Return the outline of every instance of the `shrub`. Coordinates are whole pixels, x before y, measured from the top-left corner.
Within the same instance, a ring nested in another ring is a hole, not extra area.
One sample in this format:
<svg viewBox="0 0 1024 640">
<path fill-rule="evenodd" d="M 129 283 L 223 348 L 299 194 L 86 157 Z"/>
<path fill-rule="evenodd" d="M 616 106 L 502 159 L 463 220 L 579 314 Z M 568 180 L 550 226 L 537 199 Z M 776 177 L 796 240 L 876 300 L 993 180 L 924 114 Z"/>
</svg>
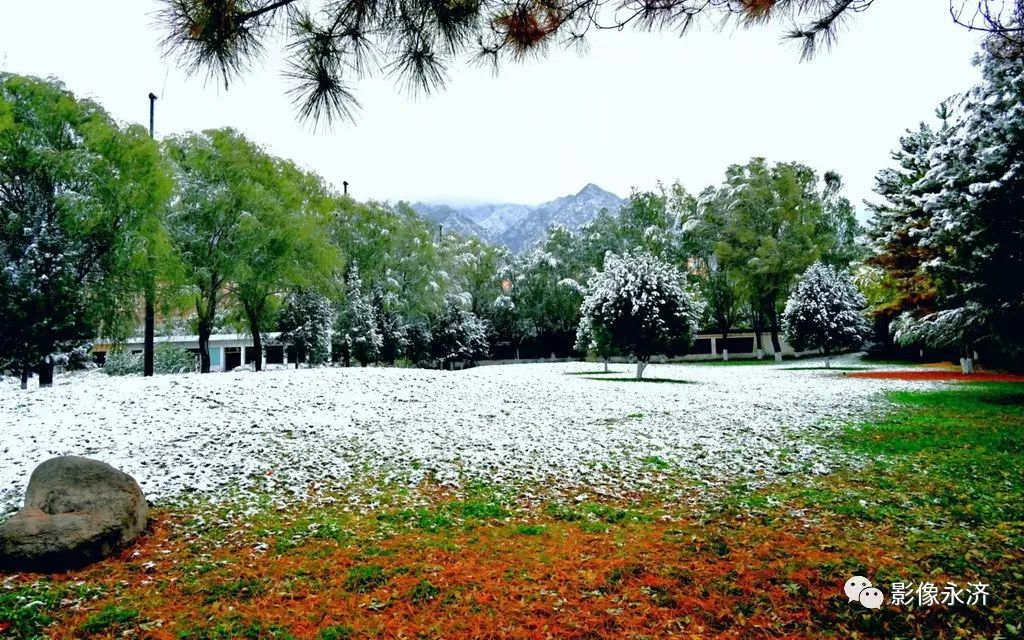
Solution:
<svg viewBox="0 0 1024 640">
<path fill-rule="evenodd" d="M 196 355 L 184 348 L 164 343 L 156 345 L 154 352 L 154 373 L 169 374 L 177 374 L 198 371 L 198 360 Z"/>
<path fill-rule="evenodd" d="M 133 353 L 123 349 L 119 349 L 109 353 L 103 368 L 108 375 L 126 375 L 141 374 L 143 371 L 143 353 Z"/>
</svg>

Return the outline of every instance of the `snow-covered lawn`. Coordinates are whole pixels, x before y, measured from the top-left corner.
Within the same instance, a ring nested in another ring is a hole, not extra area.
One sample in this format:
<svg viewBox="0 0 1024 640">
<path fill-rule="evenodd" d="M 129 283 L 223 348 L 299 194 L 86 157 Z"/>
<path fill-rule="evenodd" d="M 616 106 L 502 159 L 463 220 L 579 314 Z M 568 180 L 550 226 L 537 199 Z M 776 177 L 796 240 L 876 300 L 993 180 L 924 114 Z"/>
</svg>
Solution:
<svg viewBox="0 0 1024 640">
<path fill-rule="evenodd" d="M 196 491 L 216 498 L 232 489 L 269 490 L 280 497 L 361 477 L 386 477 L 413 484 L 430 475 L 446 485 L 476 480 L 521 486 L 523 491 L 616 494 L 658 486 L 668 474 L 711 484 L 770 477 L 793 471 L 822 472 L 842 461 L 827 439 L 837 424 L 882 407 L 882 391 L 913 383 L 847 378 L 839 372 L 789 370 L 814 361 L 753 366 L 651 365 L 647 376 L 685 380 L 693 384 L 640 383 L 599 380 L 567 373 L 600 369 L 588 363 L 502 365 L 454 372 L 385 368 L 329 368 L 153 377 L 111 377 L 99 372 L 59 377 L 54 389 L 21 391 L 10 377 L 0 382 L 0 513 L 18 506 L 32 468 L 52 455 L 77 454 L 104 460 L 136 477 L 151 500 L 160 500 Z M 614 365 L 626 377 L 633 367 Z"/>
</svg>

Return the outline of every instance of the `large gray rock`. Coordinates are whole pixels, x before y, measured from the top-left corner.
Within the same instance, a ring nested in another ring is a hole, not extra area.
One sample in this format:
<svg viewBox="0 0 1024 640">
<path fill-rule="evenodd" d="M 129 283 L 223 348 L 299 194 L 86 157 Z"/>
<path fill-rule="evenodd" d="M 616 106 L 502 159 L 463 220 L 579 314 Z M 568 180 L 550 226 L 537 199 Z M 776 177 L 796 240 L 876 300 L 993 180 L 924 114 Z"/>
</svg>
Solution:
<svg viewBox="0 0 1024 640">
<path fill-rule="evenodd" d="M 0 568 L 9 571 L 60 571 L 83 566 L 107 556 L 139 535 L 147 525 L 148 507 L 145 497 L 136 481 L 130 476 L 103 462 L 75 456 L 64 456 L 44 461 L 33 471 L 26 493 L 25 506 L 0 525 Z"/>
</svg>

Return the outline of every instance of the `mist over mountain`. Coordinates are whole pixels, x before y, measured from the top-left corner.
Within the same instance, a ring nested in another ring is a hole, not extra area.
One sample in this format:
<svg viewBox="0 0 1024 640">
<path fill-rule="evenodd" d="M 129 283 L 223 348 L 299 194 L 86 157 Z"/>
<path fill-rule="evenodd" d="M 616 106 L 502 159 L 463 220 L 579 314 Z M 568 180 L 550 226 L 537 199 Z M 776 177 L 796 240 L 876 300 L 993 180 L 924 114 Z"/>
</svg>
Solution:
<svg viewBox="0 0 1024 640">
<path fill-rule="evenodd" d="M 588 184 L 576 194 L 564 196 L 535 206 L 520 204 L 484 204 L 463 206 L 446 204 L 431 204 L 420 202 L 411 205 L 419 214 L 434 223 L 443 225 L 445 229 L 473 235 L 495 243 L 504 245 L 516 253 L 528 249 L 543 237 L 549 225 L 560 224 L 573 231 L 594 218 L 602 208 L 614 212 L 622 206 L 624 200 L 594 184 Z"/>
</svg>

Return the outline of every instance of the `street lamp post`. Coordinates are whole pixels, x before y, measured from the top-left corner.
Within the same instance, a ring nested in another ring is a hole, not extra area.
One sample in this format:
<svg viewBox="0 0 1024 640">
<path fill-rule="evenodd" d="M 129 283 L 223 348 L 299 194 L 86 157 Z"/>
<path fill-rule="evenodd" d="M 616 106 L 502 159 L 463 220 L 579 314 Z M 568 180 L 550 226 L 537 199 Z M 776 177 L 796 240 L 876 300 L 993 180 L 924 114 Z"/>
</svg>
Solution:
<svg viewBox="0 0 1024 640">
<path fill-rule="evenodd" d="M 154 372 L 155 296 L 155 282 L 147 282 L 145 294 L 144 358 L 144 376 L 152 376 Z M 149 129 L 151 138 L 155 138 L 154 126 L 155 104 L 157 97 L 152 91 L 148 96 L 150 103 L 150 125 Z M 156 277 L 151 272 L 149 276 Z"/>
</svg>

